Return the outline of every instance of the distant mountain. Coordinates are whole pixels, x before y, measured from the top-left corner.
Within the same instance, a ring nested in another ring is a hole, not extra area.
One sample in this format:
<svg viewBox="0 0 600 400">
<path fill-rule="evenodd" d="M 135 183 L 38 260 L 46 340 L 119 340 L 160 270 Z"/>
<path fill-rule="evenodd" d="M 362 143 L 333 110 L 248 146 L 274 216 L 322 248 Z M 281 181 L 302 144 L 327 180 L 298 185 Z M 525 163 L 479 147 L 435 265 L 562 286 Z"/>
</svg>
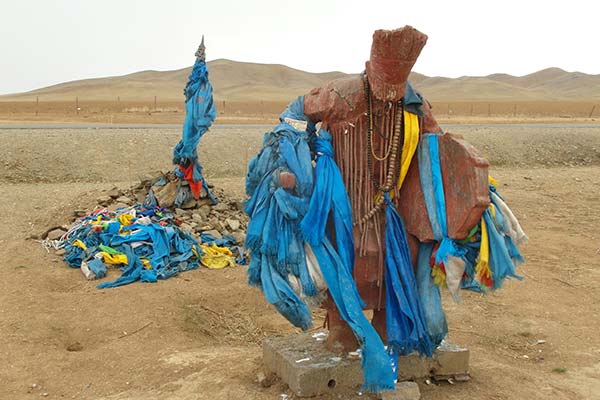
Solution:
<svg viewBox="0 0 600 400">
<path fill-rule="evenodd" d="M 600 75 L 590 75 L 578 72 L 568 72 L 558 68 L 550 68 L 520 77 L 505 74 L 494 74 L 482 77 L 462 77 L 458 78 L 430 77 L 415 72 L 411 73 L 410 82 L 431 101 L 490 101 L 593 100 L 600 99 Z M 308 92 L 312 88 L 321 86 L 334 79 L 346 76 L 343 72 L 311 73 L 276 64 L 259 64 L 220 59 L 208 62 L 211 82 L 215 90 L 214 95 L 217 100 L 241 101 L 285 101 Z M 0 100 L 31 100 L 37 96 L 46 101 L 72 100 L 75 96 L 88 100 L 115 100 L 118 96 L 122 100 L 147 100 L 156 96 L 161 101 L 171 100 L 182 101 L 182 90 L 192 67 L 190 67 L 172 71 L 143 71 L 121 76 L 72 81 L 23 93 L 0 96 Z"/>
</svg>

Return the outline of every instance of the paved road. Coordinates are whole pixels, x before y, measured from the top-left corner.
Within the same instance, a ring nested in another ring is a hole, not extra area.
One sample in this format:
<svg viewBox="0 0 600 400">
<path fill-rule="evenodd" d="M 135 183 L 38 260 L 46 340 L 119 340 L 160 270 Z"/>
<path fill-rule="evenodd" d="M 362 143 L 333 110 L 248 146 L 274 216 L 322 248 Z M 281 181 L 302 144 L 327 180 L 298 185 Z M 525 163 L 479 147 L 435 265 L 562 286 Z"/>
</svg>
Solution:
<svg viewBox="0 0 600 400">
<path fill-rule="evenodd" d="M 97 129 L 178 129 L 183 126 L 180 124 L 18 124 L 0 124 L 0 129 Z M 441 125 L 444 130 L 451 127 L 452 129 L 481 127 L 490 128 L 498 127 L 499 128 L 513 128 L 542 127 L 552 129 L 558 129 L 571 128 L 596 129 L 600 128 L 600 124 L 586 123 L 517 123 L 515 124 L 443 124 Z M 254 124 L 255 125 L 227 124 L 216 124 L 211 127 L 212 130 L 247 128 L 262 128 L 266 130 L 272 128 L 272 125 Z"/>
</svg>

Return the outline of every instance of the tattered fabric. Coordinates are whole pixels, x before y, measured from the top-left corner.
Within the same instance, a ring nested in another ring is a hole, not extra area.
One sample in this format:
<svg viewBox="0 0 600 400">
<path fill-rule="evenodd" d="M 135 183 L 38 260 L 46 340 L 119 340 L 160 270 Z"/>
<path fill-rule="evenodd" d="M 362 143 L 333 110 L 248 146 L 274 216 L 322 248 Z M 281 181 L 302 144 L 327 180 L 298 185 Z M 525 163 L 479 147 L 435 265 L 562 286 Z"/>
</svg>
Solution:
<svg viewBox="0 0 600 400">
<path fill-rule="evenodd" d="M 190 75 L 184 91 L 186 98 L 186 117 L 182 132 L 182 138 L 175 147 L 173 151 L 173 163 L 179 166 L 174 172 L 180 179 L 188 181 L 192 189 L 193 197 L 198 198 L 202 186 L 206 191 L 215 205 L 217 201 L 210 191 L 202 174 L 202 166 L 198 160 L 197 147 L 202 136 L 210 127 L 216 116 L 216 111 L 213 99 L 213 90 L 208 78 L 208 70 L 204 60 L 197 59 Z M 176 206 L 180 206 L 187 198 L 179 200 Z"/>
</svg>

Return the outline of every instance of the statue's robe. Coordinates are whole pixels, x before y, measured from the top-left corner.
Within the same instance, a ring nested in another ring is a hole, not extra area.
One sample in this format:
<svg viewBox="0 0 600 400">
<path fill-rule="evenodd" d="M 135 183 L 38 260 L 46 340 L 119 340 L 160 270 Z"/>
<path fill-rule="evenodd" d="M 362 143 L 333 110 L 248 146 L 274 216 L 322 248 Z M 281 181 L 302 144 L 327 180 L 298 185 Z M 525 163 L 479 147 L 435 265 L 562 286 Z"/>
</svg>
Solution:
<svg viewBox="0 0 600 400">
<path fill-rule="evenodd" d="M 377 192 L 369 171 L 367 154 L 368 120 L 364 85 L 361 76 L 353 76 L 332 81 L 323 88 L 314 89 L 304 97 L 304 112 L 313 122 L 322 122 L 322 127 L 332 134 L 336 161 L 341 171 L 352 206 L 356 256 L 354 275 L 359 291 L 366 304 L 366 309 L 380 310 L 386 306 L 383 280 L 385 249 L 385 217 L 382 210 L 365 224 L 358 223 L 374 206 Z M 478 223 L 489 203 L 488 188 L 488 162 L 479 155 L 475 149 L 456 135 L 446 133 L 440 137 L 440 155 L 447 208 L 448 236 L 454 239 L 464 239 L 472 227 Z M 419 176 L 417 155 L 415 153 L 407 175 L 401 188 L 396 188 L 390 193 L 404 221 L 409 240 L 412 259 L 415 266 L 419 242 L 433 241 L 434 239 L 425 204 Z M 374 122 L 373 147 L 374 153 L 380 156 L 385 154 L 386 142 L 378 133 L 393 132 L 395 108 L 392 103 L 379 101 L 372 98 L 372 118 Z M 443 133 L 432 114 L 430 104 L 424 99 L 419 119 L 419 133 Z M 383 162 L 372 158 L 373 175 L 378 185 L 383 185 L 388 169 L 389 158 Z M 331 303 L 325 307 L 330 309 Z"/>
</svg>

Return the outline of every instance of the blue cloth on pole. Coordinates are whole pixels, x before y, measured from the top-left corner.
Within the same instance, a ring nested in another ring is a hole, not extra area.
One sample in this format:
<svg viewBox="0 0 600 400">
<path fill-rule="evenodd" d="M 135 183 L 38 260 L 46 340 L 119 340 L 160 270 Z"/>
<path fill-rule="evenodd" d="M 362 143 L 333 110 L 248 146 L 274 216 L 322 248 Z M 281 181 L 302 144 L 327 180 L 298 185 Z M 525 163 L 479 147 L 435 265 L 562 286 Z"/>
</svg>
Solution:
<svg viewBox="0 0 600 400">
<path fill-rule="evenodd" d="M 197 148 L 201 138 L 210 127 L 216 116 L 216 109 L 213 99 L 213 89 L 208 78 L 208 70 L 204 60 L 196 59 L 184 91 L 185 97 L 186 117 L 182 131 L 182 137 L 173 150 L 173 163 L 186 168 L 193 163 L 193 180 L 196 182 L 202 182 L 202 186 L 207 193 L 213 204 L 217 204 L 217 200 L 208 187 L 202 172 L 202 166 L 198 159 Z M 179 196 L 177 207 L 185 202 L 189 196 Z M 174 172 L 181 178 L 183 178 L 183 174 L 178 167 Z"/>
</svg>

